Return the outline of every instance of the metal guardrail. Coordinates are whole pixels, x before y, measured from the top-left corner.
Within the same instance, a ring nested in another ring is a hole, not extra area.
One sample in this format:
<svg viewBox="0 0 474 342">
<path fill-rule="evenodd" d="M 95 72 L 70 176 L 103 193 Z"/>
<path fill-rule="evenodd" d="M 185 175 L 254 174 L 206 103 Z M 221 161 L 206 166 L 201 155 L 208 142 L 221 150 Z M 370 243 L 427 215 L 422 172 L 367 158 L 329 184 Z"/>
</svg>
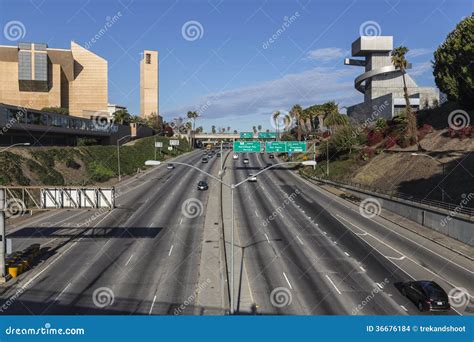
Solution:
<svg viewBox="0 0 474 342">
<path fill-rule="evenodd" d="M 397 191 L 388 191 L 384 190 L 358 183 L 354 182 L 350 182 L 344 183 L 323 178 L 315 177 L 311 177 L 305 176 L 311 179 L 325 183 L 333 184 L 337 186 L 345 187 L 349 186 L 363 191 L 368 191 L 382 195 L 387 196 L 393 199 L 398 199 L 412 202 L 425 205 L 435 209 L 442 209 L 459 214 L 462 214 L 470 217 L 474 217 L 474 208 L 466 207 L 461 204 L 456 205 L 451 203 L 444 202 L 436 200 L 430 200 L 421 198 L 417 198 L 412 195 L 401 193 Z M 474 193 L 473 195 L 472 201 L 474 204 Z"/>
</svg>

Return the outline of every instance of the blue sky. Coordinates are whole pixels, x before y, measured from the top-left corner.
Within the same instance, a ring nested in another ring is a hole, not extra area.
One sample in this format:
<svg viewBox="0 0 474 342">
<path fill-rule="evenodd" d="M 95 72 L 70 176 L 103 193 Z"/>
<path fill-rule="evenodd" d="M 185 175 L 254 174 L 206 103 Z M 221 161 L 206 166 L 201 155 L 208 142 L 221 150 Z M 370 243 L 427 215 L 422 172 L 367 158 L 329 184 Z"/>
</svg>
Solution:
<svg viewBox="0 0 474 342">
<path fill-rule="evenodd" d="M 43 42 L 54 48 L 69 48 L 71 39 L 84 46 L 89 43 L 89 49 L 109 61 L 109 102 L 126 105 L 131 113 L 139 113 L 139 60 L 144 49 L 158 50 L 160 61 L 160 113 L 168 120 L 192 110 L 199 110 L 202 116 L 198 123 L 208 129 L 212 124 L 244 131 L 258 124 L 271 129 L 271 113 L 276 110 L 288 110 L 297 102 L 304 107 L 334 99 L 342 106 L 360 102 L 363 96 L 353 88 L 353 79 L 362 72 L 360 68 L 343 65 L 343 59 L 350 56 L 350 45 L 364 30 L 381 35 L 394 35 L 394 45 L 405 45 L 412 50 L 409 58 L 414 67 L 411 74 L 420 86 L 434 86 L 430 63 L 432 53 L 461 19 L 474 11 L 474 0 L 272 0 L 208 0 L 199 1 L 105 0 L 18 0 L 12 1 L 0 0 L 0 24 L 3 29 L 9 21 L 19 21 L 24 25 L 21 41 Z M 115 15 L 117 19 L 95 43 L 89 42 Z M 0 36 L 0 45 L 14 45 L 19 41 L 7 40 L 5 33 Z M 189 22 L 190 32 L 182 29 Z"/>
</svg>

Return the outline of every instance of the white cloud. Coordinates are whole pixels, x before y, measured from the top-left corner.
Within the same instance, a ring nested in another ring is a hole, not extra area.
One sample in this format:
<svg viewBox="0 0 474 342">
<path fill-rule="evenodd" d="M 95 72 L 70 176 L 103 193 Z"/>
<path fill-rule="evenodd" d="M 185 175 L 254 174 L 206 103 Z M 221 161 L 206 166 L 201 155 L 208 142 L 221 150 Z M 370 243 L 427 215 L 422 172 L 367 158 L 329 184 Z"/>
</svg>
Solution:
<svg viewBox="0 0 474 342">
<path fill-rule="evenodd" d="M 322 48 L 314 50 L 309 51 L 305 59 L 310 60 L 314 60 L 324 62 L 344 57 L 347 53 L 346 51 L 340 48 L 332 47 L 328 47 L 330 48 Z"/>
<path fill-rule="evenodd" d="M 413 63 L 413 66 L 411 70 L 408 70 L 408 73 L 412 76 L 419 76 L 424 74 L 429 71 L 432 71 L 432 63 L 429 61 L 425 61 L 427 62 L 417 63 Z"/>
<path fill-rule="evenodd" d="M 433 50 L 425 48 L 419 48 L 415 49 L 410 49 L 407 54 L 408 59 L 409 58 L 413 58 L 430 54 L 433 54 Z"/>
<path fill-rule="evenodd" d="M 331 100 L 335 100 L 342 105 L 355 104 L 354 97 L 357 93 L 353 88 L 353 78 L 361 71 L 354 68 L 341 68 L 317 67 L 298 73 L 288 74 L 276 79 L 263 82 L 250 86 L 214 93 L 200 98 L 196 104 L 168 110 L 163 110 L 166 119 L 181 115 L 189 110 L 198 110 L 202 108 L 202 119 L 204 123 L 222 119 L 233 120 L 254 115 L 263 117 L 262 124 L 267 125 L 266 116 L 276 110 L 289 110 L 293 104 L 299 103 L 303 107 Z"/>
</svg>

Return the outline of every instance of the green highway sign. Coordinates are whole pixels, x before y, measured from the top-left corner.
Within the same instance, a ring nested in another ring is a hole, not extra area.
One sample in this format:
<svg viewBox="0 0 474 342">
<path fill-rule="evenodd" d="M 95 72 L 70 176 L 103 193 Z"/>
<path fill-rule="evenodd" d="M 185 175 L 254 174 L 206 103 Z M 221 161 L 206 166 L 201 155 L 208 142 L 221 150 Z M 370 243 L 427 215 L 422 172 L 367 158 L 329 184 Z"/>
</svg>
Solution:
<svg viewBox="0 0 474 342">
<path fill-rule="evenodd" d="M 266 142 L 265 144 L 265 148 L 267 153 L 274 152 L 280 152 L 282 153 L 287 152 L 287 146 L 286 142 L 280 142 L 275 141 L 271 142 Z"/>
<path fill-rule="evenodd" d="M 307 149 L 306 142 L 292 141 L 288 141 L 287 144 L 287 152 L 306 152 Z"/>
<path fill-rule="evenodd" d="M 259 132 L 258 134 L 258 138 L 265 139 L 272 139 L 276 138 L 276 133 L 274 132 Z"/>
<path fill-rule="evenodd" d="M 243 139 L 252 139 L 254 135 L 254 133 L 252 132 L 240 132 L 240 138 Z"/>
<path fill-rule="evenodd" d="M 260 152 L 261 148 L 260 142 L 258 141 L 234 141 L 233 146 L 234 153 L 235 152 L 256 152 L 256 153 Z"/>
</svg>

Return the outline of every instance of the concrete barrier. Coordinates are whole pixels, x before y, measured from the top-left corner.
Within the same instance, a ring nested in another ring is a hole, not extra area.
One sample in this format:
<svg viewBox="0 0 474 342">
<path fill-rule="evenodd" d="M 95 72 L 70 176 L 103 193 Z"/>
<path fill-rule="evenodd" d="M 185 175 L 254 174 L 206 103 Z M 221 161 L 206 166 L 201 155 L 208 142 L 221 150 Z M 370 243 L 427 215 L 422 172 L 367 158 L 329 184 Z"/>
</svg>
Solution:
<svg viewBox="0 0 474 342">
<path fill-rule="evenodd" d="M 353 194 L 363 199 L 370 198 L 376 198 L 380 203 L 382 208 L 390 211 L 407 218 L 419 224 L 472 246 L 474 245 L 474 221 L 472 217 L 454 211 L 430 206 L 412 201 L 381 194 L 366 190 L 359 189 L 355 187 L 339 183 L 321 179 L 314 179 L 314 180 L 349 190 Z"/>
</svg>

